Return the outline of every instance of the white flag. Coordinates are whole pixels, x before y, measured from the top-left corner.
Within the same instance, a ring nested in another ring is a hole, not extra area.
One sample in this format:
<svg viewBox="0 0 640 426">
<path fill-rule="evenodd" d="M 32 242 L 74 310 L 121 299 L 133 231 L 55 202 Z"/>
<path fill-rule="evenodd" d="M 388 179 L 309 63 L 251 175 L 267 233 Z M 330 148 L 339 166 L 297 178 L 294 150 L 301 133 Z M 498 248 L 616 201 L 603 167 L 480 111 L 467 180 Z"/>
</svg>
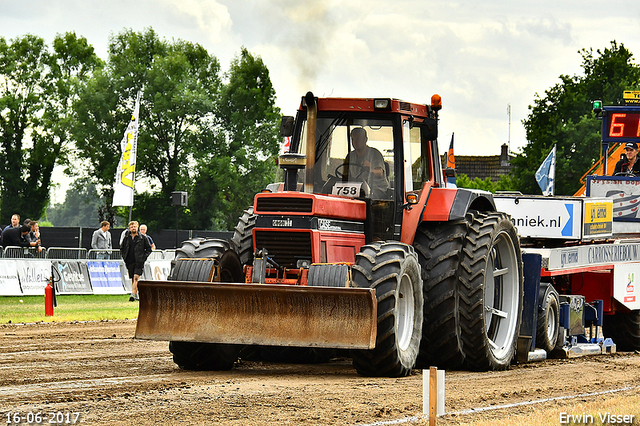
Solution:
<svg viewBox="0 0 640 426">
<path fill-rule="evenodd" d="M 543 195 L 547 196 L 551 195 L 552 197 L 554 194 L 555 169 L 556 161 L 556 144 L 554 147 L 536 172 L 535 177 L 538 184 L 542 191 Z"/>
<path fill-rule="evenodd" d="M 133 114 L 121 142 L 121 148 L 122 154 L 118 166 L 115 177 L 113 201 L 112 206 L 133 206 L 135 172 L 138 130 L 139 124 L 138 120 L 139 110 L 139 105 L 141 93 L 139 92 L 137 97 Z"/>
</svg>

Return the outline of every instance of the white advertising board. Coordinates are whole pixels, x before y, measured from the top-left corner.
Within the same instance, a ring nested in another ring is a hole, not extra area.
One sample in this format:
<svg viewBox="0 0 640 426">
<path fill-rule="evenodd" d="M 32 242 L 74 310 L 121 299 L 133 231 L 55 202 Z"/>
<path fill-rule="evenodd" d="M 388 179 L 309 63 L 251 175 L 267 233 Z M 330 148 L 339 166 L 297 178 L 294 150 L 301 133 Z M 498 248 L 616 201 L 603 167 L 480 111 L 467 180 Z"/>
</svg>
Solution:
<svg viewBox="0 0 640 426">
<path fill-rule="evenodd" d="M 51 277 L 51 262 L 42 260 L 24 260 L 20 259 L 15 262 L 17 266 L 19 281 L 24 295 L 40 295 L 44 296 L 44 290 Z"/>
<path fill-rule="evenodd" d="M 16 262 L 8 260 L 0 260 L 0 296 L 15 296 L 22 295 L 22 291 L 20 287 L 17 268 Z"/>
<path fill-rule="evenodd" d="M 509 214 L 513 223 L 516 227 L 520 237 L 527 238 L 543 238 L 573 240 L 599 239 L 611 236 L 613 231 L 613 203 L 611 199 L 603 198 L 522 196 L 504 195 L 495 195 L 494 199 L 497 210 Z"/>
<path fill-rule="evenodd" d="M 88 261 L 87 266 L 92 287 L 94 294 L 121 294 L 125 293 L 121 275 L 120 263 L 116 261 Z"/>
<path fill-rule="evenodd" d="M 556 270 L 570 268 L 581 268 L 591 266 L 613 264 L 625 262 L 640 262 L 640 244 L 634 243 L 632 244 L 602 244 L 584 245 L 572 247 L 551 249 L 549 251 L 549 259 L 548 270 Z"/>
<path fill-rule="evenodd" d="M 566 239 L 581 239 L 582 201 L 577 199 L 561 199 L 541 197 L 509 197 L 495 196 L 494 199 L 497 210 L 509 214 L 513 223 L 517 229 L 519 236 L 524 237 Z"/>
<path fill-rule="evenodd" d="M 618 264 L 614 266 L 614 298 L 626 307 L 632 310 L 640 309 L 640 265 L 631 263 L 629 264 Z"/>
<path fill-rule="evenodd" d="M 612 199 L 614 211 L 613 210 L 614 219 L 619 220 L 631 220 L 640 219 L 640 179 L 636 178 L 622 177 L 603 177 L 589 176 L 588 182 L 589 184 L 589 195 L 592 197 L 606 197 Z"/>
<path fill-rule="evenodd" d="M 165 281 L 170 273 L 171 269 L 171 261 L 167 260 L 150 260 L 145 263 L 144 268 L 142 279 L 148 280 L 161 281 Z"/>
</svg>

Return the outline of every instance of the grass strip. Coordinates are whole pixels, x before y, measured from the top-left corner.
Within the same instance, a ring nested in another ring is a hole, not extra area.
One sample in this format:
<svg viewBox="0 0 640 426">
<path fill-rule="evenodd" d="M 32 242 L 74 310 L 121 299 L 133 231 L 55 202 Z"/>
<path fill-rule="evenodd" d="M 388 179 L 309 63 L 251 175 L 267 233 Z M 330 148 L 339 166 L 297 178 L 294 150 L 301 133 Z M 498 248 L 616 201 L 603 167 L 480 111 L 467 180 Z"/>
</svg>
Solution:
<svg viewBox="0 0 640 426">
<path fill-rule="evenodd" d="M 125 295 L 57 295 L 57 305 L 54 309 L 54 316 L 45 316 L 44 296 L 10 296 L 0 297 L 0 324 L 15 323 L 56 322 L 125 319 L 138 318 L 138 302 L 129 302 L 129 294 Z"/>
</svg>

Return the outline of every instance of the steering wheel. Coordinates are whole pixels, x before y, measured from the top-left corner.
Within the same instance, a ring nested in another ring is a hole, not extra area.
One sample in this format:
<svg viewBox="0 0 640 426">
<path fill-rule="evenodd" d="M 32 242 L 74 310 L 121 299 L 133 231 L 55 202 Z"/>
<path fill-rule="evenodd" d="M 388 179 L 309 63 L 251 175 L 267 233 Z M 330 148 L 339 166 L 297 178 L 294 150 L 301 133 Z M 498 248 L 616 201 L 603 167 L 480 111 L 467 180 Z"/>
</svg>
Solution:
<svg viewBox="0 0 640 426">
<path fill-rule="evenodd" d="M 624 172 L 618 172 L 613 175 L 614 176 L 631 177 L 636 177 L 636 174 L 631 171 L 628 171 Z"/>
<path fill-rule="evenodd" d="M 360 179 L 364 172 L 368 172 L 369 168 L 361 165 L 359 164 L 354 164 L 344 163 L 337 166 L 334 173 L 339 178 L 344 178 L 346 174 L 344 171 L 340 171 L 340 169 L 347 168 L 351 166 L 355 166 L 355 167 L 360 169 L 357 175 L 349 178 L 352 180 L 355 180 Z"/>
</svg>

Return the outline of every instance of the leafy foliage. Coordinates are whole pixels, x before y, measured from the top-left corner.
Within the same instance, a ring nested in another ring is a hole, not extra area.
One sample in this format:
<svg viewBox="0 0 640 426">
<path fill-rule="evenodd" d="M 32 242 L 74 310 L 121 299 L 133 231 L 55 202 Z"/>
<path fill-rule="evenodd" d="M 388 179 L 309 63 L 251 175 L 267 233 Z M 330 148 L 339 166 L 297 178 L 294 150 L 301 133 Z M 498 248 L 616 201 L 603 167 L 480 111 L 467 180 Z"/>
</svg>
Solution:
<svg viewBox="0 0 640 426">
<path fill-rule="evenodd" d="M 172 223 L 171 193 L 191 180 L 190 168 L 196 144 L 201 143 L 207 127 L 212 120 L 214 101 L 219 85 L 219 65 L 216 58 L 208 54 L 202 46 L 184 41 L 168 42 L 160 39 L 152 28 L 139 33 L 127 29 L 111 38 L 106 68 L 95 74 L 84 87 L 81 98 L 75 105 L 79 118 L 76 135 L 76 143 L 80 156 L 90 164 L 89 174 L 99 183 L 100 192 L 106 196 L 107 206 L 111 205 L 114 176 L 121 151 L 120 140 L 131 113 L 138 90 L 143 92 L 140 107 L 140 121 L 136 165 L 136 180 L 147 178 L 159 184 L 159 190 L 152 189 L 153 198 L 159 202 L 150 212 L 144 206 L 138 211 L 137 199 L 134 205 L 135 216 L 158 228 L 167 227 Z M 116 213 L 108 208 L 110 218 Z"/>
<path fill-rule="evenodd" d="M 190 208 L 179 216 L 182 225 L 203 229 L 232 229 L 242 211 L 252 200 L 253 194 L 264 186 L 273 174 L 274 162 L 266 161 L 277 153 L 277 127 L 280 114 L 275 106 L 275 93 L 265 65 L 243 48 L 241 53 L 232 63 L 224 83 L 219 76 L 220 68 L 218 61 L 201 46 L 180 40 L 170 42 L 160 39 L 151 28 L 139 33 L 127 30 L 111 38 L 107 65 L 83 86 L 82 94 L 75 107 L 79 117 L 75 140 L 79 155 L 89 166 L 88 174 L 98 183 L 101 194 L 106 195 L 106 205 L 111 206 L 113 180 L 121 150 L 119 144 L 138 91 L 142 90 L 136 169 L 136 179 L 151 183 L 147 192 L 135 196 L 133 216 L 157 229 L 174 228 L 174 208 L 171 204 L 171 192 L 188 191 Z M 108 219 L 112 218 L 118 210 L 109 208 Z"/>
<path fill-rule="evenodd" d="M 205 140 L 210 143 L 206 146 L 199 145 L 199 158 L 197 166 L 197 176 L 192 192 L 192 226 L 219 229 L 233 229 L 244 208 L 253 203 L 253 196 L 275 178 L 275 158 L 279 149 L 279 140 L 278 136 L 280 112 L 275 105 L 275 91 L 270 80 L 268 70 L 260 58 L 252 56 L 244 47 L 240 54 L 233 60 L 227 76 L 227 81 L 222 85 L 216 110 L 215 122 L 217 132 Z"/>
<path fill-rule="evenodd" d="M 501 175 L 499 181 L 493 182 L 488 177 L 483 180 L 477 177 L 472 180 L 465 174 L 457 175 L 456 186 L 460 188 L 478 189 L 494 193 L 498 191 L 511 191 L 516 189 L 516 183 L 512 177 L 508 175 Z"/>
<path fill-rule="evenodd" d="M 77 37 L 73 32 L 55 37 L 52 48 L 47 47 L 42 38 L 32 35 L 28 35 L 7 41 L 0 37 L 0 184 L 2 188 L 2 198 L 0 202 L 0 217 L 9 217 L 14 213 L 19 213 L 22 217 L 40 218 L 48 202 L 52 172 L 56 164 L 66 165 L 73 119 L 71 104 L 77 97 L 77 86 L 87 79 L 92 71 L 101 66 L 101 62 L 85 38 Z"/>
<path fill-rule="evenodd" d="M 560 75 L 561 82 L 546 91 L 543 97 L 536 94 L 534 105 L 529 107 L 530 113 L 523 122 L 527 135 L 528 143 L 512 161 L 513 167 L 512 174 L 521 192 L 531 194 L 540 193 L 534 173 L 556 143 L 557 147 L 556 178 L 556 195 L 572 195 L 579 189 L 581 177 L 600 156 L 601 144 L 601 123 L 592 111 L 592 101 L 601 99 L 605 105 L 621 105 L 623 90 L 640 89 L 640 67 L 632 62 L 632 53 L 622 45 L 612 41 L 610 47 L 603 50 L 597 50 L 595 56 L 592 49 L 584 49 L 580 51 L 584 75 L 574 76 Z"/>
</svg>

